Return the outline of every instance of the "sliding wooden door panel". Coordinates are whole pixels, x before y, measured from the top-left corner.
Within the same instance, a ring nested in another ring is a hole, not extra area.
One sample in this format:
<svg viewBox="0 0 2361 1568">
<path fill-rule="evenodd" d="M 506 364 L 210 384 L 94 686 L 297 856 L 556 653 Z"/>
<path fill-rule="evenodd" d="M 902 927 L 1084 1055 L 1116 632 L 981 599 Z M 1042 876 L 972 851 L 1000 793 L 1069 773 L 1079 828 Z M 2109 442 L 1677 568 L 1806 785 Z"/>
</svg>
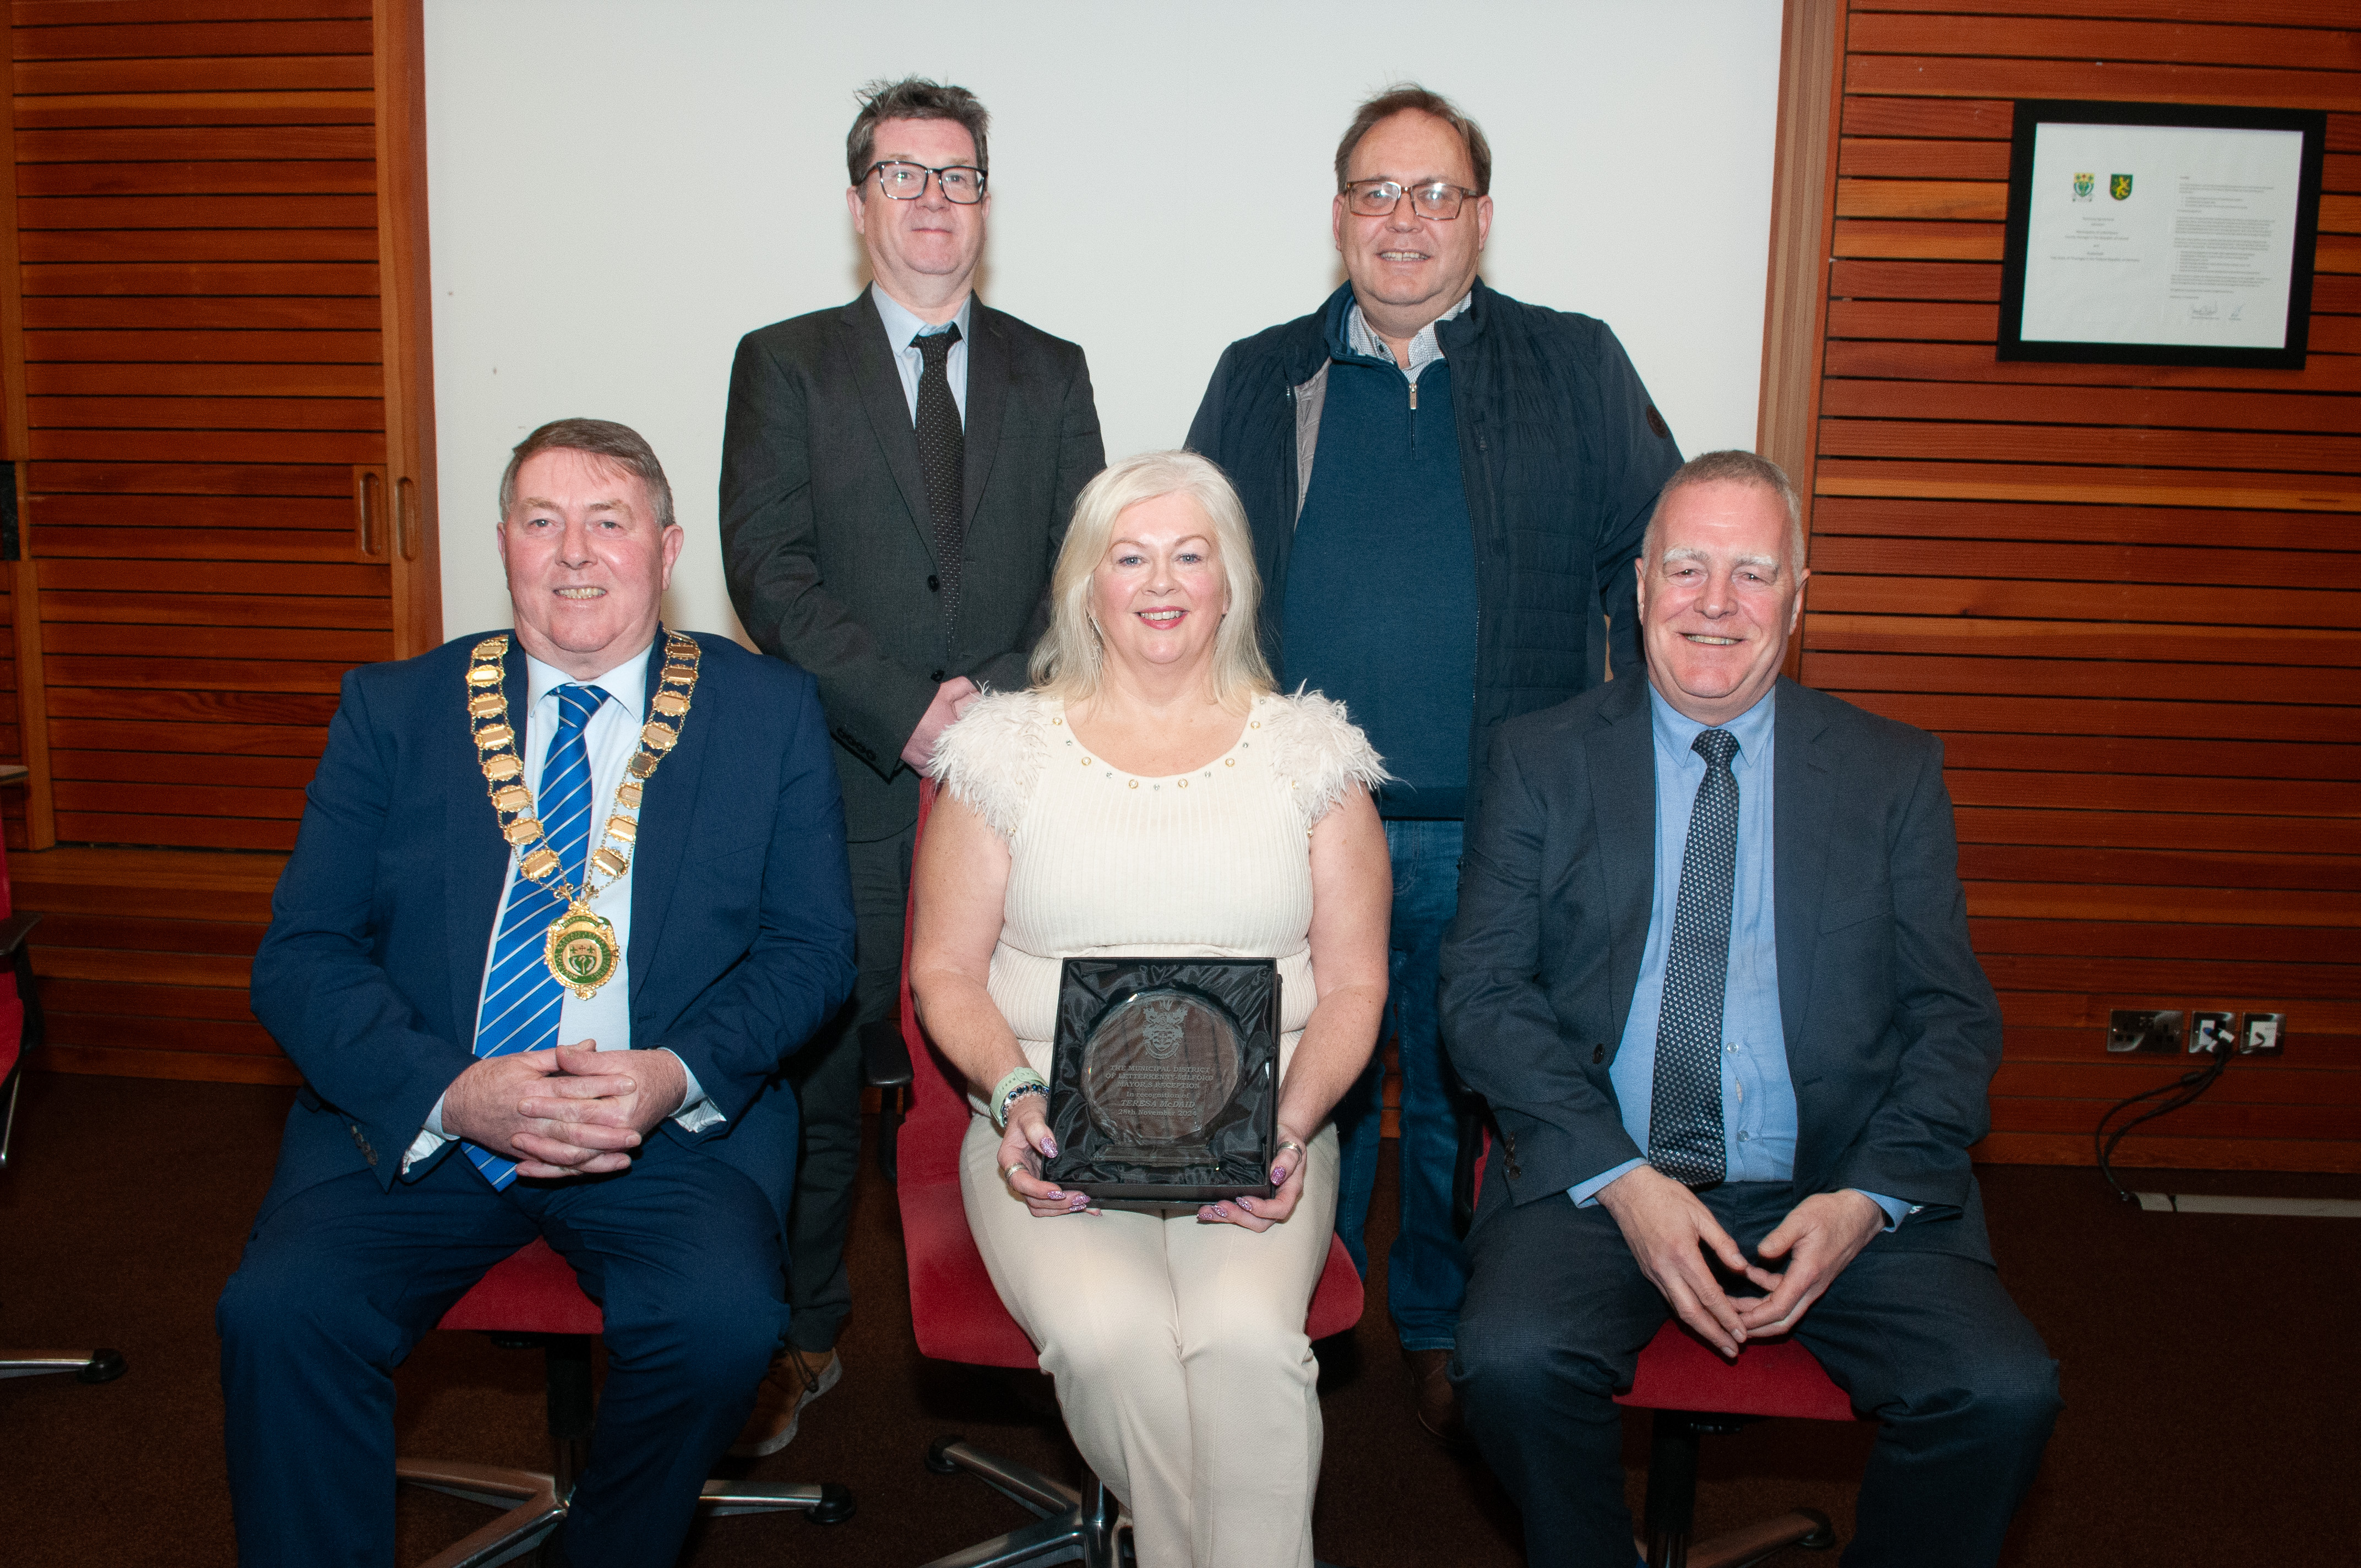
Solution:
<svg viewBox="0 0 2361 1568">
<path fill-rule="evenodd" d="M 2 798 L 21 903 L 51 916 L 39 959 L 58 1064 L 87 1069 L 270 1080 L 290 1070 L 244 1007 L 246 970 L 346 670 L 423 651 L 438 641 L 426 275 L 421 20 L 415 0 L 18 0 L 7 11 L 11 96 L 0 160 L 12 214 L 0 330 L 6 362 L 7 448 L 21 487 L 20 559 L 3 584 L 12 636 L 0 664 L 0 753 L 26 760 L 37 788 Z"/>
</svg>

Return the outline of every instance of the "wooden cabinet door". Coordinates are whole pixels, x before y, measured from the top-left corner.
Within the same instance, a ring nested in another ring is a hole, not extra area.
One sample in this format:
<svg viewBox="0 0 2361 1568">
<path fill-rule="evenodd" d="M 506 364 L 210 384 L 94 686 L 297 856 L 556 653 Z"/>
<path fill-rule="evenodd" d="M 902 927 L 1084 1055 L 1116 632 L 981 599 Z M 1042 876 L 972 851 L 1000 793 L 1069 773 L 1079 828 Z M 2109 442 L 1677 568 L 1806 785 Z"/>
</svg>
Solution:
<svg viewBox="0 0 2361 1568">
<path fill-rule="evenodd" d="M 0 263 L 0 354 L 20 557 L 8 565 L 10 741 L 32 777 L 4 804 L 11 847 L 77 843 L 261 850 L 288 850 L 345 670 L 423 651 L 440 638 L 434 511 L 419 13 L 412 0 L 19 0 L 10 13 L 11 96 L 0 139 L 0 203 L 16 214 Z"/>
</svg>

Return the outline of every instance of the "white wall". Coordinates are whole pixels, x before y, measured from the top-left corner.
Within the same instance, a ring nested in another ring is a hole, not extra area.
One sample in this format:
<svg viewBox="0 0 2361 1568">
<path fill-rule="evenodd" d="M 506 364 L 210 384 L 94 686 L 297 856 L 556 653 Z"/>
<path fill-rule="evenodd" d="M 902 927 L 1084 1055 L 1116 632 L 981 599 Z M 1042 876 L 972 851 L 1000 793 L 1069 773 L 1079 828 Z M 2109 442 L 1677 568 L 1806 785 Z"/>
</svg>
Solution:
<svg viewBox="0 0 2361 1568">
<path fill-rule="evenodd" d="M 715 496 L 730 358 L 744 331 L 851 298 L 866 279 L 843 204 L 843 138 L 862 81 L 915 71 L 970 86 L 991 107 L 994 210 L 982 291 L 989 302 L 1087 349 L 1110 456 L 1178 444 L 1224 345 L 1314 307 L 1342 278 L 1328 232 L 1334 143 L 1361 97 L 1401 76 L 1451 95 L 1484 126 L 1494 148 L 1497 215 L 1483 272 L 1510 295 L 1603 317 L 1617 330 L 1686 452 L 1753 444 L 1775 121 L 1781 0 L 1503 0 L 1458 7 L 1393 0 L 1205 0 L 1157 5 L 1028 0 L 985 5 L 909 0 L 890 7 L 733 0 L 428 0 L 426 33 L 436 403 L 446 635 L 510 622 L 492 550 L 496 482 L 509 447 L 540 422 L 574 414 L 619 419 L 646 434 L 665 464 L 689 538 L 665 609 L 674 625 L 736 632 L 719 565 Z"/>
</svg>

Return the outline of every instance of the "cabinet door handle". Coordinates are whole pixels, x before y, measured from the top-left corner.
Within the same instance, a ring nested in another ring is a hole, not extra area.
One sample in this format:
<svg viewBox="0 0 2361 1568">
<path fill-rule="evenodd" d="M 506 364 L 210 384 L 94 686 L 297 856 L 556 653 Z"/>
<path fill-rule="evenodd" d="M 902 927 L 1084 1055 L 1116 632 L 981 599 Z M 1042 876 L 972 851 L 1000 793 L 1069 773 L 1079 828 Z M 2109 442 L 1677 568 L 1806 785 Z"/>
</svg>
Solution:
<svg viewBox="0 0 2361 1568">
<path fill-rule="evenodd" d="M 396 480 L 396 541 L 403 560 L 416 560 L 418 549 L 417 483 L 412 477 L 405 476 Z"/>
<path fill-rule="evenodd" d="M 356 469 L 356 490 L 357 548 L 363 556 L 376 558 L 382 549 L 379 534 L 379 492 L 383 483 L 382 476 L 374 468 L 363 467 Z"/>
</svg>

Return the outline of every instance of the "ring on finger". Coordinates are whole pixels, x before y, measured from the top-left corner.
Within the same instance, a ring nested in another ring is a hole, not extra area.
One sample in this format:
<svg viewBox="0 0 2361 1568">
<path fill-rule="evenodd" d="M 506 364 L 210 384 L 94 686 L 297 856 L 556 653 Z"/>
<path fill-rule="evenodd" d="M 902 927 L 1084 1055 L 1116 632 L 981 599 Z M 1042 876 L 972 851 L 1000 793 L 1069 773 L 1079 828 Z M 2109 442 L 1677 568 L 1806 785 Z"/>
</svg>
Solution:
<svg viewBox="0 0 2361 1568">
<path fill-rule="evenodd" d="M 1308 1155 L 1308 1149 L 1299 1142 L 1290 1139 L 1281 1141 L 1277 1147 L 1280 1151 L 1292 1148 L 1301 1154 Z"/>
<path fill-rule="evenodd" d="M 1002 1168 L 1002 1173 L 1005 1181 L 1012 1181 L 1016 1175 L 1026 1171 L 1027 1168 L 1023 1162 L 1013 1161 Z"/>
</svg>

